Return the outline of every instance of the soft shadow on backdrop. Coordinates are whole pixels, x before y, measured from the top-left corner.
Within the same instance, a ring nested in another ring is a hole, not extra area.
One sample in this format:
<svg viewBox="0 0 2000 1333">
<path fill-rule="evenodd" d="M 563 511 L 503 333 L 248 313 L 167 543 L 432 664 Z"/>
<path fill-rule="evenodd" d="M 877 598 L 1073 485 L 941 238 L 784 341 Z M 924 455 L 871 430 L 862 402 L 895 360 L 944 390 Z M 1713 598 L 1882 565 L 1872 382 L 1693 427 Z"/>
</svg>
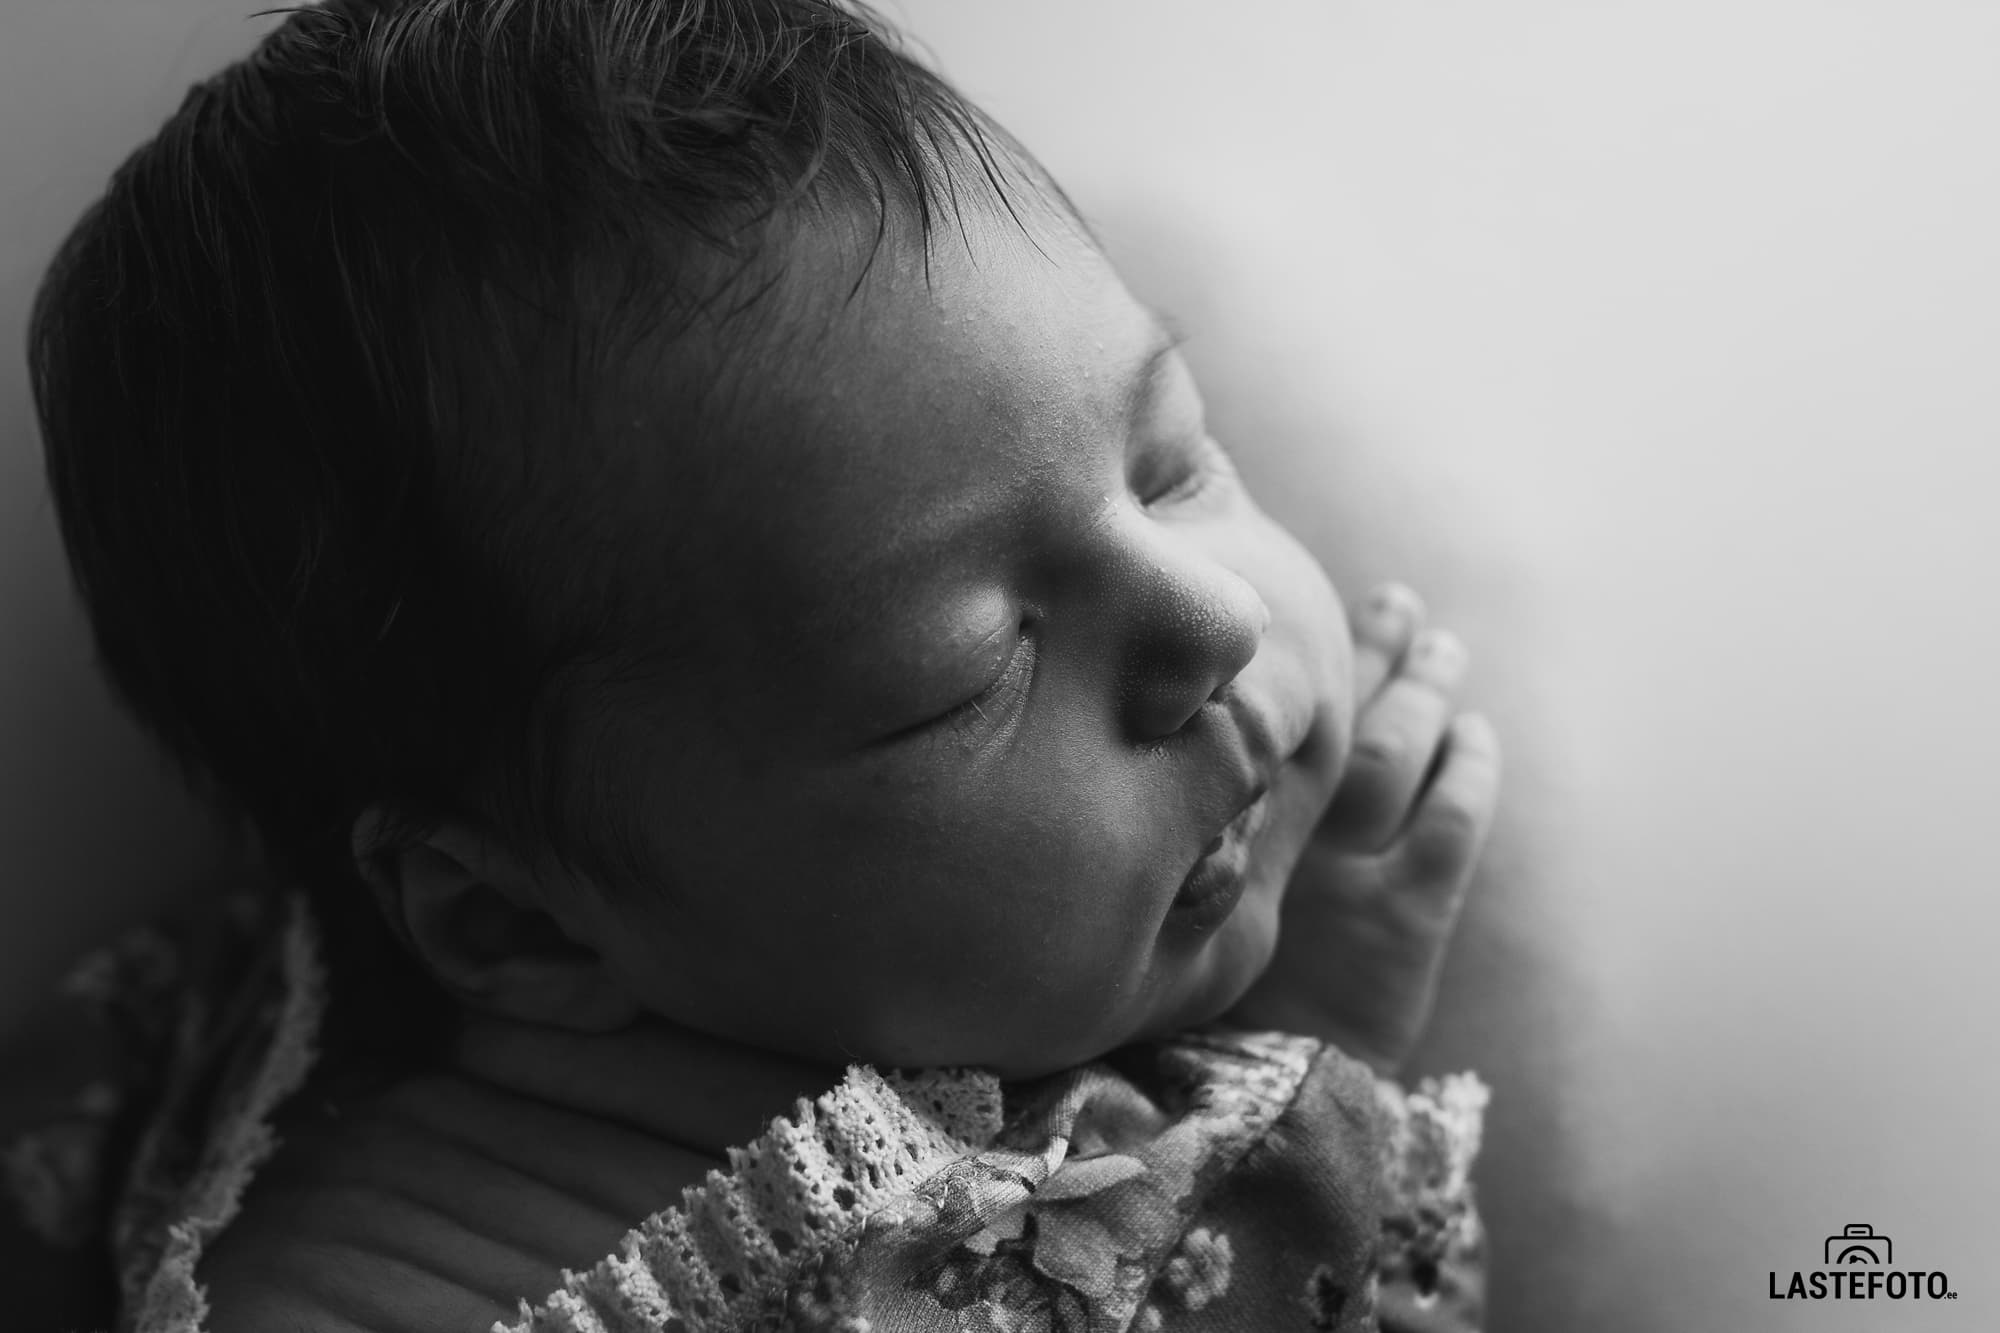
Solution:
<svg viewBox="0 0 2000 1333">
<path fill-rule="evenodd" d="M 1495 1330 L 1987 1329 L 2000 1317 L 1990 1272 L 2000 1141 L 1988 1016 L 2000 1011 L 1991 951 L 2000 595 L 2000 11 L 1975 3 L 1710 0 L 1641 9 L 1520 0 L 1505 7 L 1350 0 L 903 1 L 887 7 L 1066 181 L 1142 294 L 1181 316 L 1218 425 L 1268 505 L 1307 537 L 1350 593 L 1391 574 L 1414 582 L 1475 647 L 1473 701 L 1499 719 L 1511 747 L 1509 802 L 1422 1065 L 1481 1067 L 1498 1090 L 1483 1181 L 1496 1240 Z M 93 680 L 40 481 L 17 336 L 0 364 L 0 795 L 0 1032 L 77 948 L 213 865 L 218 846 Z M 47 254 L 113 165 L 196 78 L 263 31 L 247 0 L 9 0 L 0 12 L 0 319 L 16 330 Z M 1915 1310 L 1771 1302 L 1765 1273 L 1817 1266 L 1824 1236 L 1863 1220 L 1895 1238 L 1898 1265 L 1950 1272 L 1961 1299 Z"/>
</svg>

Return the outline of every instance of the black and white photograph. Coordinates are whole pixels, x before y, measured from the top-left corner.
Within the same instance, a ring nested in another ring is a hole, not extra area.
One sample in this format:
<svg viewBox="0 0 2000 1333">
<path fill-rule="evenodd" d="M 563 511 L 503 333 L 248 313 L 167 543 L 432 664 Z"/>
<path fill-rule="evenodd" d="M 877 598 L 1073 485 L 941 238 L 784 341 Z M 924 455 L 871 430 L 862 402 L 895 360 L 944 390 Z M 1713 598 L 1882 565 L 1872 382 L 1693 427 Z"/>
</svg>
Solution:
<svg viewBox="0 0 2000 1333">
<path fill-rule="evenodd" d="M 1999 1328 L 2000 910 L 2000 7 L 1964 0 L 1694 0 L 1680 4 L 1305 0 L 0 0 L 0 1280 L 22 1333 L 1971 1333 Z"/>
</svg>

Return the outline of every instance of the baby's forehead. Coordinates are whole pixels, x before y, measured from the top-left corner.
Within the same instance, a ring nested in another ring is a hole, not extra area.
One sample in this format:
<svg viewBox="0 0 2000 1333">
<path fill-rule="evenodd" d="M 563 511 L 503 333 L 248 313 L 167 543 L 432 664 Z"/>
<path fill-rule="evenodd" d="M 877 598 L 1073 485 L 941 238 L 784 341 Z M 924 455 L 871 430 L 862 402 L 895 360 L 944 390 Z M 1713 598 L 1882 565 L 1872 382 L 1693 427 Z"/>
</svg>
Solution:
<svg viewBox="0 0 2000 1333">
<path fill-rule="evenodd" d="M 746 267 L 716 305 L 753 290 L 734 313 L 641 349 L 620 389 L 619 450 L 639 467 L 642 490 L 699 499 L 708 511 L 781 499 L 817 480 L 822 504 L 853 508 L 905 489 L 911 427 L 926 422 L 963 429 L 969 416 L 1021 428 L 1020 417 L 1075 409 L 1069 389 L 1115 368 L 1122 346 L 1152 333 L 1158 320 L 1129 296 L 1096 244 L 1052 204 L 1012 213 L 996 206 L 966 209 L 962 222 L 917 239 L 892 226 L 878 243 L 863 225 L 796 226 L 766 248 L 768 262 Z M 930 438 L 934 455 L 962 451 L 968 443 L 940 429 Z M 885 456 L 899 451 L 898 467 L 886 469 Z"/>
</svg>

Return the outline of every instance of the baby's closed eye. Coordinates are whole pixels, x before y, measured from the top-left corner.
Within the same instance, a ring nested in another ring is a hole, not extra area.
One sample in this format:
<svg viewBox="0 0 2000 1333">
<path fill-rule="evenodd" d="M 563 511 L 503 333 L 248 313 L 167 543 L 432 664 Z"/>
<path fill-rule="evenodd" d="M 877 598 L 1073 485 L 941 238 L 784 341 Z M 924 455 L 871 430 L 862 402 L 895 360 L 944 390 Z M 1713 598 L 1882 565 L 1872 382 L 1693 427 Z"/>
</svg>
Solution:
<svg viewBox="0 0 2000 1333">
<path fill-rule="evenodd" d="M 1238 480 L 1234 465 L 1223 445 L 1204 432 L 1198 439 L 1156 447 L 1147 451 L 1148 457 L 1134 483 L 1134 492 L 1145 507 L 1155 510 L 1190 502 L 1206 494 L 1213 486 Z"/>
<path fill-rule="evenodd" d="M 1024 624 L 1014 641 L 1014 648 L 992 680 L 981 690 L 923 726 L 926 733 L 948 730 L 956 734 L 1004 721 L 1026 695 L 1036 659 L 1035 637 Z"/>
</svg>

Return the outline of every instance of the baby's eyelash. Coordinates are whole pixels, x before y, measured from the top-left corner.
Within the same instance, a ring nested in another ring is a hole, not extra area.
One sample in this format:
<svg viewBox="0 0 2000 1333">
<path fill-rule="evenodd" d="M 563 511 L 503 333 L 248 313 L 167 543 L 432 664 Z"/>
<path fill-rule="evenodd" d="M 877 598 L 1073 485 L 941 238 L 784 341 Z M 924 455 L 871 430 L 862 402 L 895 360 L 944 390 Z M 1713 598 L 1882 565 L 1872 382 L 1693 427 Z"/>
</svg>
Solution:
<svg viewBox="0 0 2000 1333">
<path fill-rule="evenodd" d="M 1014 653 L 1000 675 L 982 691 L 939 717 L 934 725 L 939 728 L 960 732 L 980 727 L 988 721 L 991 713 L 1003 711 L 1016 693 L 1024 689 L 1032 667 L 1034 656 L 1033 637 L 1024 631 L 1021 635 Z"/>
<path fill-rule="evenodd" d="M 1143 504 L 1152 507 L 1186 499 L 1198 494 L 1212 482 L 1222 477 L 1234 475 L 1234 466 L 1225 449 L 1213 437 L 1204 435 L 1189 451 L 1189 460 L 1181 475 L 1170 485 L 1158 493 L 1143 498 Z"/>
</svg>

